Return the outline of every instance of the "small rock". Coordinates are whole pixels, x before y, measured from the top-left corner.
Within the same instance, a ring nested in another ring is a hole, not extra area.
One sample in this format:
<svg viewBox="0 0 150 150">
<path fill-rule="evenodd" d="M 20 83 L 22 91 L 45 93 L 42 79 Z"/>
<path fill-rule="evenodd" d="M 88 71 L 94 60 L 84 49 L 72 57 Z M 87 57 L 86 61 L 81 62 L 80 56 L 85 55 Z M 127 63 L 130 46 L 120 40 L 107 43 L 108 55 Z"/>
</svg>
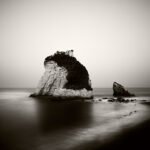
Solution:
<svg viewBox="0 0 150 150">
<path fill-rule="evenodd" d="M 132 99 L 129 101 L 133 102 L 137 100 L 136 99 Z"/>
<path fill-rule="evenodd" d="M 108 102 L 115 102 L 117 100 L 113 98 L 110 99 L 108 99 Z"/>
<path fill-rule="evenodd" d="M 104 99 L 109 99 L 107 97 L 103 97 L 105 98 L 101 98 Z"/>
<path fill-rule="evenodd" d="M 113 93 L 114 91 L 113 96 L 127 96 L 125 97 L 131 96 L 135 96 L 135 95 L 128 92 L 122 85 L 117 83 L 118 82 L 114 82 L 113 85 Z"/>
</svg>

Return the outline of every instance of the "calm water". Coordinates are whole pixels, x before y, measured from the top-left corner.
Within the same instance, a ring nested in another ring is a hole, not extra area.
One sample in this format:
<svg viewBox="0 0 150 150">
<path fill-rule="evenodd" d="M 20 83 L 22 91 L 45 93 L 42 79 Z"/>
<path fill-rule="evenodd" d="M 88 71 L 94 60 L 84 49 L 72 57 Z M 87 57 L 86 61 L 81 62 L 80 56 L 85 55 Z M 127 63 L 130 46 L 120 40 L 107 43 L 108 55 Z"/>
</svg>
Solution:
<svg viewBox="0 0 150 150">
<path fill-rule="evenodd" d="M 148 96 L 149 98 L 150 94 L 150 88 L 128 88 L 128 92 L 129 90 L 130 92 L 135 94 L 136 96 L 141 97 L 147 97 Z M 112 96 L 113 92 L 112 88 L 95 88 L 94 91 L 94 95 L 97 96 L 101 96 L 99 97 L 104 96 Z"/>
<path fill-rule="evenodd" d="M 101 143 L 105 143 L 110 138 L 114 138 L 121 132 L 125 129 L 133 126 L 149 118 L 150 111 L 149 106 L 143 105 L 135 102 L 126 104 L 120 103 L 116 103 L 96 102 L 88 101 L 84 102 L 79 100 L 77 101 L 66 101 L 60 102 L 48 101 L 44 99 L 39 99 L 29 98 L 28 95 L 33 92 L 33 89 L 1 89 L 0 92 L 0 149 L 5 150 L 81 150 L 94 149 L 95 145 L 89 144 L 95 140 Z M 150 100 L 150 89 L 129 89 L 134 93 L 141 98 L 146 98 Z M 113 95 L 111 89 L 94 89 L 94 95 L 98 97 L 109 96 Z"/>
</svg>

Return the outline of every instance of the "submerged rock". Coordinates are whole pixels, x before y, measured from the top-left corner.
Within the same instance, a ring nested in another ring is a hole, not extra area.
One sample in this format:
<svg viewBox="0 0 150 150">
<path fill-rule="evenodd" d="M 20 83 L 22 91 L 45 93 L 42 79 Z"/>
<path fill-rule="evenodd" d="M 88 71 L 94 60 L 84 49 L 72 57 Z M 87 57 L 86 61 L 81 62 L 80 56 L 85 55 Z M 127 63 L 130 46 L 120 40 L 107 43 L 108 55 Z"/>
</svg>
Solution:
<svg viewBox="0 0 150 150">
<path fill-rule="evenodd" d="M 121 96 L 125 97 L 136 96 L 133 94 L 128 92 L 122 85 L 117 83 L 118 82 L 114 82 L 113 85 L 113 93 L 114 91 L 113 96 L 120 97 Z"/>
<path fill-rule="evenodd" d="M 73 57 L 73 50 L 65 52 L 56 52 L 54 55 L 46 57 L 44 62 L 45 70 L 45 71 L 36 89 L 35 93 L 30 96 L 43 96 L 71 98 L 76 98 L 74 97 L 83 98 L 92 98 L 93 94 L 91 85 L 91 81 L 90 81 L 88 72 L 84 66 L 78 61 L 77 61 L 75 57 Z"/>
<path fill-rule="evenodd" d="M 133 102 L 137 100 L 135 99 L 127 99 L 122 97 L 118 97 L 116 98 L 112 98 L 108 99 L 108 102 L 117 102 L 124 103 Z"/>
</svg>

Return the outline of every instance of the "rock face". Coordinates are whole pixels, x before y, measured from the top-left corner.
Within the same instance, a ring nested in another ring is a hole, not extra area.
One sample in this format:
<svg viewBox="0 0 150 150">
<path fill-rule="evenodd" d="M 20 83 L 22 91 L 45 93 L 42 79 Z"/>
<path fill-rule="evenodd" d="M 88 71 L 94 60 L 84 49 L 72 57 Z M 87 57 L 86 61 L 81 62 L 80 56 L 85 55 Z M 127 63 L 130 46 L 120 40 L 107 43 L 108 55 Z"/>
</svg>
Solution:
<svg viewBox="0 0 150 150">
<path fill-rule="evenodd" d="M 114 91 L 113 96 L 119 97 L 123 96 L 126 97 L 135 96 L 135 95 L 128 92 L 122 85 L 117 83 L 118 82 L 114 82 L 113 85 L 113 93 Z"/>
<path fill-rule="evenodd" d="M 59 67 L 56 62 L 52 61 L 48 62 L 47 62 L 45 66 L 45 70 L 44 74 L 41 79 L 35 93 L 38 95 L 52 95 L 55 91 L 57 89 L 62 89 L 67 82 L 67 81 L 66 77 L 68 73 L 67 74 L 67 70 L 63 67 Z"/>
<path fill-rule="evenodd" d="M 73 97 L 88 98 L 92 98 L 93 94 L 91 84 L 88 73 L 86 69 L 81 63 L 77 61 L 75 57 L 74 56 L 69 54 L 67 50 L 67 53 L 63 52 L 58 52 L 51 56 L 49 56 L 44 60 L 45 71 L 38 85 L 34 94 L 31 95 L 34 96 L 43 96 L 62 97 L 68 97 L 72 98 Z"/>
</svg>

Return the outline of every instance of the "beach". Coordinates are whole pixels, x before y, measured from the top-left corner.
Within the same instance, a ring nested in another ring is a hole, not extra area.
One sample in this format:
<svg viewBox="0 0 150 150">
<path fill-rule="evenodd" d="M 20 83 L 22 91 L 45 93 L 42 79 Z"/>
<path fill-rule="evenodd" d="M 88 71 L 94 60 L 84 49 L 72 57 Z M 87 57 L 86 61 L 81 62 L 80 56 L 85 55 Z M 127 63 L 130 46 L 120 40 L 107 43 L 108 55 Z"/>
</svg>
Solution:
<svg viewBox="0 0 150 150">
<path fill-rule="evenodd" d="M 48 101 L 44 99 L 39 99 L 28 97 L 33 91 L 33 89 L 1 89 L 0 94 L 0 145 L 1 149 L 6 150 L 76 150 L 88 150 L 111 149 L 145 149 L 148 144 L 148 138 L 150 131 L 150 105 L 149 89 L 144 90 L 133 90 L 137 96 L 135 101 L 127 103 L 111 102 L 106 101 L 106 97 L 111 97 L 111 89 L 95 89 L 94 94 L 96 99 L 101 99 L 105 97 L 105 99 L 100 101 L 87 100 L 87 101 L 76 100 L 72 101 Z"/>
</svg>

